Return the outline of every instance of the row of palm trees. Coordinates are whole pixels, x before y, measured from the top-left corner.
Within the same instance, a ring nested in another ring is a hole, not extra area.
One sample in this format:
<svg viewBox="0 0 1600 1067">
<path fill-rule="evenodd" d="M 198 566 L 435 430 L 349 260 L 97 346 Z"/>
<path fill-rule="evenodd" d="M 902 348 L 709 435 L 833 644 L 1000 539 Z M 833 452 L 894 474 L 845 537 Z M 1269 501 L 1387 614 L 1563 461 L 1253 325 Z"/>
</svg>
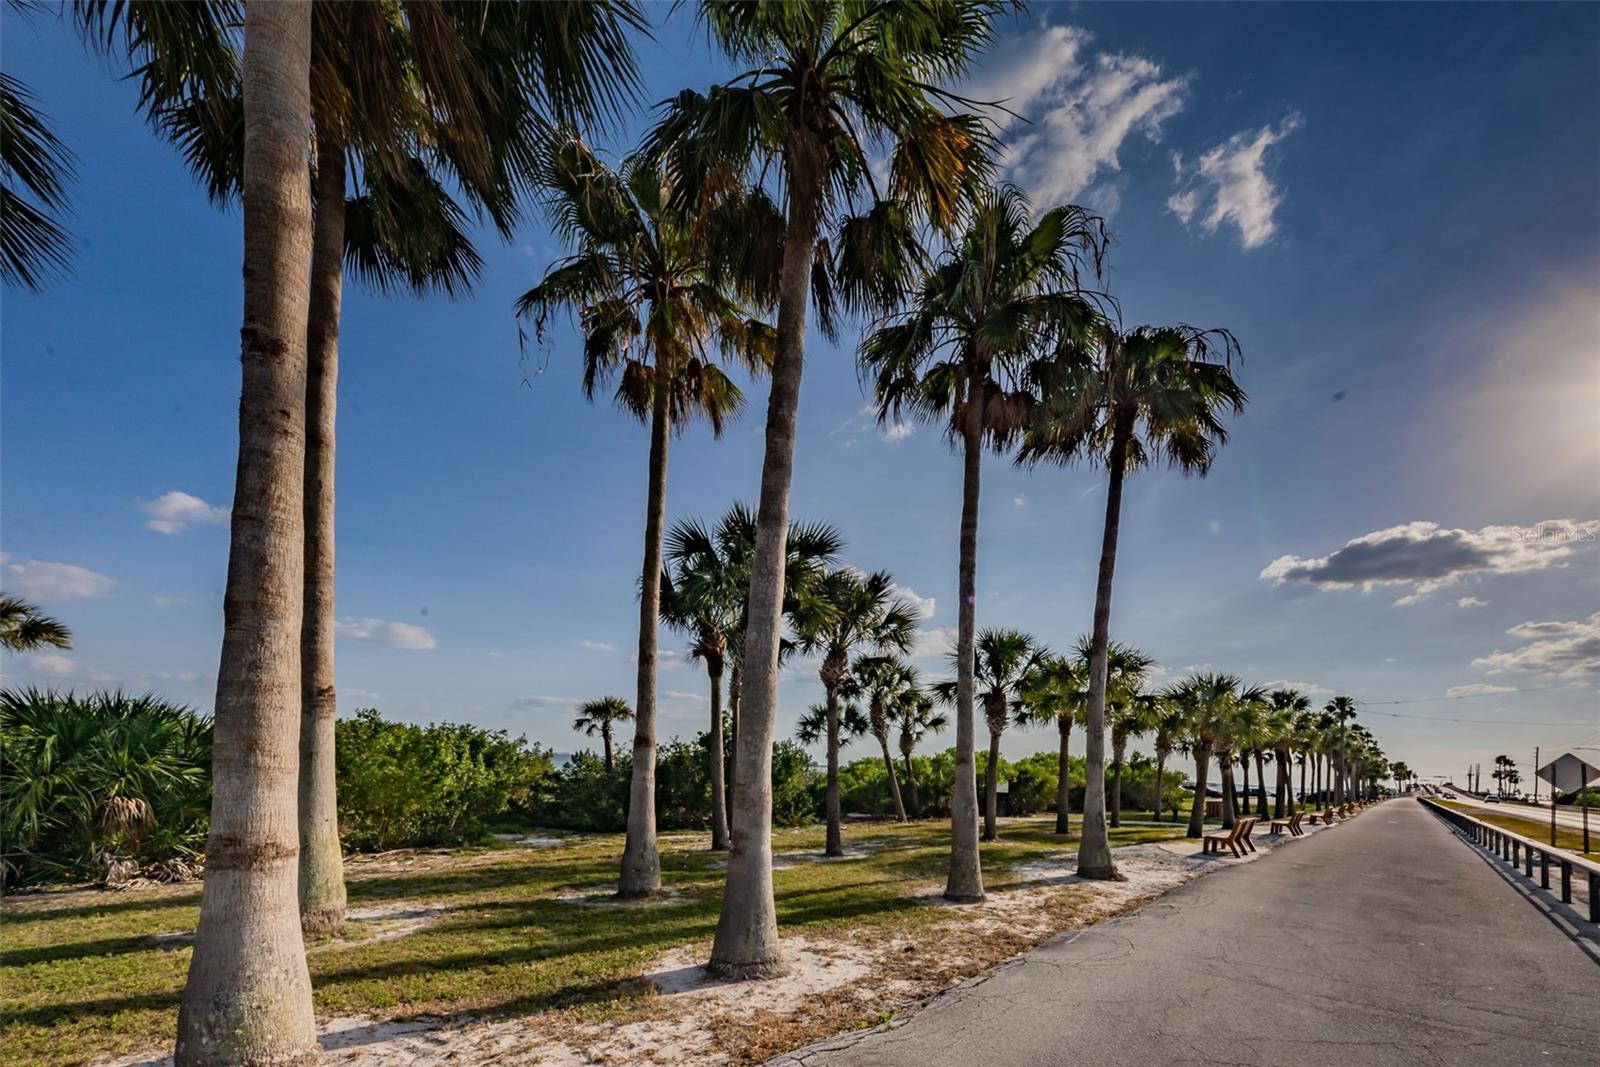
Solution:
<svg viewBox="0 0 1600 1067">
<path fill-rule="evenodd" d="M 1115 877 L 1105 822 L 1105 726 L 1117 698 L 1108 633 L 1124 478 L 1155 461 L 1203 475 L 1246 397 L 1231 375 L 1239 348 L 1227 331 L 1120 325 L 1113 300 L 1093 290 L 1108 242 L 1101 220 L 1070 204 L 1036 210 L 1018 190 L 990 185 L 998 146 L 978 106 L 954 90 L 1010 5 L 990 0 L 864 5 L 845 0 L 752 4 L 706 0 L 697 14 L 710 39 L 742 72 L 703 93 L 687 90 L 664 102 L 638 153 L 612 169 L 582 139 L 639 98 L 629 33 L 647 25 L 632 1 L 460 5 L 428 0 L 391 4 L 81 2 L 69 8 L 95 45 L 131 61 L 148 117 L 188 160 L 214 199 L 242 203 L 245 284 L 239 450 L 216 706 L 215 800 L 199 929 L 179 1021 L 179 1063 L 288 1062 L 316 1043 L 301 929 L 334 929 L 344 916 L 333 779 L 333 448 L 340 302 L 345 269 L 377 289 L 466 289 L 479 267 L 464 223 L 474 213 L 509 235 L 527 204 L 540 202 L 571 249 L 517 305 L 539 333 L 557 310 L 576 314 L 583 337 L 586 391 L 607 388 L 650 428 L 630 810 L 618 889 L 631 896 L 660 890 L 654 811 L 656 669 L 660 620 L 687 630 L 718 694 L 720 670 L 731 671 L 733 744 L 727 885 L 709 967 L 731 977 L 762 977 L 782 970 L 770 863 L 771 769 L 777 681 L 799 574 L 837 571 L 824 529 L 795 528 L 788 507 L 808 315 L 832 338 L 852 315 L 869 321 L 858 355 L 882 416 L 942 422 L 964 457 L 953 704 L 956 756 L 948 898 L 983 898 L 974 761 L 975 701 L 1021 682 L 1010 659 L 981 668 L 976 620 L 979 499 L 984 452 L 1012 453 L 1021 464 L 1090 462 L 1106 469 L 1108 497 L 1083 689 L 1088 777 L 1079 867 L 1085 877 Z M 742 399 L 717 360 L 770 376 L 760 493 L 734 537 L 680 538 L 666 529 L 666 461 L 671 434 L 698 414 L 717 430 Z M 892 654 L 908 639 L 907 614 L 890 606 L 848 624 L 826 612 L 797 638 L 818 653 L 845 702 L 837 648 Z M 700 580 L 726 585 L 720 615 L 683 612 L 678 598 Z M 840 600 L 868 602 L 876 576 L 830 576 Z M 63 247 L 44 232 L 33 263 L 58 263 Z M 64 159 L 36 135 L 35 165 Z M 866 696 L 869 723 L 891 705 Z M 61 187 L 30 175 L 44 199 Z"/>
</svg>

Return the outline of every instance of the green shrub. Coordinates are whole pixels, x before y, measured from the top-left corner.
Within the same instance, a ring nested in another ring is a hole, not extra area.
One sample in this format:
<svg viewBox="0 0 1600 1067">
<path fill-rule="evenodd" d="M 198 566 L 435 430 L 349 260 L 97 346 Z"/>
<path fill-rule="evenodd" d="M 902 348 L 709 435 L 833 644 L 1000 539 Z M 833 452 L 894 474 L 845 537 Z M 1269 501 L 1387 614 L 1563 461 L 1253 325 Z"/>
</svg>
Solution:
<svg viewBox="0 0 1600 1067">
<path fill-rule="evenodd" d="M 194 859 L 203 848 L 210 806 L 211 720 L 150 695 L 131 696 L 118 692 L 98 692 L 85 697 L 31 689 L 0 692 L 0 868 L 5 883 L 105 878 L 110 862 L 130 862 L 139 867 L 172 858 Z"/>
<path fill-rule="evenodd" d="M 459 844 L 484 837 L 491 822 L 508 813 L 535 810 L 554 773 L 550 757 L 539 747 L 504 733 L 461 724 L 414 725 L 384 720 L 376 709 L 358 709 L 355 718 L 338 721 L 336 732 L 339 812 L 343 845 L 350 850 L 377 850 L 414 846 Z"/>
</svg>

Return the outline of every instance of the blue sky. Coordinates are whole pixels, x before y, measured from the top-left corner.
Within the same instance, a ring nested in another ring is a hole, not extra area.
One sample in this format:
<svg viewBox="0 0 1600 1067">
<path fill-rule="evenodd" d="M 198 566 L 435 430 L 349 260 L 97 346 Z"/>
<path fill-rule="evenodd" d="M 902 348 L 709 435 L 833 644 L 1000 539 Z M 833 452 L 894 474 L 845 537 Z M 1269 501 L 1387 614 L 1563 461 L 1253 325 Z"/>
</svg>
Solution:
<svg viewBox="0 0 1600 1067">
<path fill-rule="evenodd" d="M 1033 120 L 1006 126 L 1007 173 L 1043 204 L 1071 200 L 1105 213 L 1115 239 L 1108 282 L 1130 322 L 1226 325 L 1244 344 L 1243 382 L 1253 398 L 1208 479 L 1142 472 L 1126 497 L 1112 631 L 1152 653 L 1170 677 L 1199 666 L 1356 697 L 1387 751 L 1425 774 L 1457 773 L 1506 751 L 1526 767 L 1534 749 L 1600 744 L 1600 104 L 1600 9 L 1592 6 L 1041 6 L 1012 22 L 971 83 Z M 583 402 L 570 330 L 522 358 L 510 306 L 560 250 L 536 221 L 508 245 L 483 234 L 484 276 L 470 299 L 380 299 L 347 287 L 339 415 L 338 568 L 340 710 L 372 704 L 399 719 L 470 719 L 568 750 L 573 702 L 612 691 L 630 697 L 645 475 L 646 433 L 614 408 Z M 78 634 L 71 654 L 7 658 L 7 683 L 136 686 L 209 709 L 217 657 L 236 435 L 239 217 L 218 212 L 134 114 L 134 90 L 51 19 L 26 24 L 6 11 L 3 66 L 31 85 L 78 159 L 72 226 L 80 244 L 74 275 L 42 294 L 4 293 L 0 575 L 8 589 L 41 601 Z M 839 525 L 856 565 L 887 568 L 926 609 L 921 665 L 936 678 L 953 631 L 960 464 L 934 427 L 877 428 L 854 372 L 852 325 L 837 346 L 810 338 L 792 509 Z M 997 457 L 984 470 L 979 624 L 1021 627 L 1060 647 L 1088 628 L 1104 490 L 1090 469 L 1019 471 Z M 668 513 L 712 517 L 757 490 L 765 387 L 754 386 L 749 411 L 718 443 L 698 428 L 673 444 Z M 683 11 L 640 45 L 647 102 L 714 81 L 724 70 Z M 705 680 L 669 634 L 660 679 L 665 735 L 703 729 Z M 786 734 L 819 690 L 804 661 L 785 674 L 779 727 Z M 1049 735 L 1012 731 L 1008 754 L 1050 747 Z M 649 123 L 643 110 L 610 143 L 620 151 Z"/>
</svg>

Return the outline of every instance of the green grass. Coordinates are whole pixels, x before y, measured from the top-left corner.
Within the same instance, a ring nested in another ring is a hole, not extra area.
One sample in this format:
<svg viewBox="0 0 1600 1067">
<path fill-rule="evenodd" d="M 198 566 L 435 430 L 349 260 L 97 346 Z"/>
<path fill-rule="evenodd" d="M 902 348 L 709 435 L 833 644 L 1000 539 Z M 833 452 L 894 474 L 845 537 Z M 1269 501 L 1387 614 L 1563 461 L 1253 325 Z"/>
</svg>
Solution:
<svg viewBox="0 0 1600 1067">
<path fill-rule="evenodd" d="M 1548 816 L 1541 817 L 1536 811 L 1523 815 L 1487 811 L 1475 805 L 1444 800 L 1433 800 L 1442 806 L 1465 813 L 1481 821 L 1531 839 L 1542 844 L 1550 842 Z M 1600 849 L 1593 849 L 1587 853 L 1582 852 L 1582 831 L 1558 824 L 1555 846 L 1592 860 L 1600 860 Z M 1593 847 L 1600 842 L 1600 818 L 1591 828 L 1590 843 Z"/>
<path fill-rule="evenodd" d="M 619 989 L 618 982 L 640 975 L 652 960 L 676 946 L 711 939 L 722 892 L 722 858 L 704 850 L 704 837 L 669 835 L 662 843 L 663 882 L 676 896 L 666 905 L 605 907 L 557 898 L 583 889 L 596 894 L 614 878 L 621 837 L 596 835 L 553 849 L 470 849 L 443 856 L 411 853 L 352 862 L 347 885 L 352 909 L 403 901 L 442 909 L 434 922 L 400 938 L 363 937 L 311 943 L 309 958 L 319 1016 L 363 1014 L 392 1018 L 416 1015 L 505 1014 L 567 1007 L 597 1018 L 623 1014 L 639 990 Z M 76 1064 L 98 1055 L 156 1049 L 173 1040 L 176 1011 L 191 951 L 188 940 L 155 936 L 189 933 L 197 921 L 200 888 L 190 885 L 115 892 L 82 891 L 16 895 L 6 900 L 0 938 L 0 1040 L 9 1063 Z M 907 890 L 918 883 L 942 884 L 947 862 L 948 823 L 847 825 L 845 847 L 877 849 L 863 859 L 798 864 L 774 872 L 779 923 L 785 931 L 837 935 L 868 928 L 892 937 L 948 918 L 951 910 L 916 903 Z M 1005 888 L 1008 868 L 1076 848 L 1076 836 L 1057 837 L 1051 818 L 1004 823 L 1001 841 L 982 846 L 988 885 Z M 776 832 L 774 851 L 821 850 L 821 827 Z M 1124 846 L 1183 835 L 1180 827 L 1127 827 L 1113 832 L 1113 843 Z"/>
</svg>

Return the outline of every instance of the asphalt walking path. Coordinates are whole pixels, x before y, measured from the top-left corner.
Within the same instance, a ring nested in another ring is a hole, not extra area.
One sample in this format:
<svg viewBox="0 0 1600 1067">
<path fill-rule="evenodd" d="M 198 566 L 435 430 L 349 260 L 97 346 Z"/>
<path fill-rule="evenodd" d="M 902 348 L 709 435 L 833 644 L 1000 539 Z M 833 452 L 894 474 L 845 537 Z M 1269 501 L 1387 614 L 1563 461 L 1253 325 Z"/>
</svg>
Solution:
<svg viewBox="0 0 1600 1067">
<path fill-rule="evenodd" d="M 1415 800 L 1398 798 L 1259 858 L 1197 879 L 1132 914 L 1047 943 L 981 980 L 959 986 L 897 1028 L 841 1037 L 774 1061 L 804 1067 L 923 1067 L 950 1064 L 1027 1067 L 1213 1064 L 1294 1067 L 1338 1063 L 1381 1065 L 1600 1065 L 1600 955 L 1593 928 L 1531 893 L 1504 865 L 1469 846 Z"/>
</svg>

